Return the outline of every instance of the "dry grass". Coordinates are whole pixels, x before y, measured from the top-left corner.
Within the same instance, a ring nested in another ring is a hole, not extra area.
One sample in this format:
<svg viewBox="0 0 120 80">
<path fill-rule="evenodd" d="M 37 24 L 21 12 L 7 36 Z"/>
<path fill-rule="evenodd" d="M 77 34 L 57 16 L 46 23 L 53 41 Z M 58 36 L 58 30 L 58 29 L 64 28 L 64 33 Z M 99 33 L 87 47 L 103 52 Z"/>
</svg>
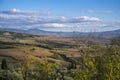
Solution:
<svg viewBox="0 0 120 80">
<path fill-rule="evenodd" d="M 13 58 L 18 59 L 22 59 L 23 57 L 24 55 L 25 57 L 25 53 L 28 53 L 30 58 L 33 60 L 38 59 L 36 60 L 40 60 L 39 56 L 40 57 L 47 57 L 48 60 L 55 62 L 66 64 L 67 62 L 64 61 L 51 58 L 48 58 L 48 56 L 52 56 L 53 54 L 53 52 L 58 52 L 56 53 L 64 54 L 68 57 L 78 57 L 80 56 L 78 51 L 76 49 L 68 48 L 64 48 L 63 49 L 64 45 L 61 46 L 61 48 L 54 48 L 53 46 L 53 50 L 52 50 L 45 48 L 37 47 L 34 45 L 38 44 L 36 45 L 41 45 L 46 44 L 44 45 L 51 46 L 52 44 L 57 45 L 57 43 L 59 47 L 59 44 L 73 44 L 73 39 L 71 38 L 58 37 L 54 36 L 46 36 L 42 35 L 38 36 L 37 34 L 37 36 L 27 37 L 21 37 L 23 38 L 18 37 L 14 38 L 15 34 L 17 36 L 14 32 L 14 36 L 13 37 L 13 33 L 5 33 L 4 35 L 0 35 L 0 41 L 5 42 L 14 42 L 18 43 L 17 47 L 15 44 L 9 46 L 12 46 L 15 48 L 1 49 L 0 50 L 0 55 L 15 57 Z M 34 44 L 32 45 L 24 45 L 24 43 L 30 44 Z M 44 43 L 44 41 L 48 41 L 48 43 Z M 23 43 L 21 44 L 19 44 L 19 43 Z M 3 43 L 2 45 L 4 45 Z M 8 46 L 10 45 L 6 45 Z"/>
<path fill-rule="evenodd" d="M 77 49 L 69 48 L 66 48 L 62 49 L 57 49 L 53 50 L 53 52 L 61 54 L 64 54 L 68 57 L 80 57 L 80 54 L 78 50 Z"/>
<path fill-rule="evenodd" d="M 39 48 L 35 48 L 35 50 L 32 50 L 33 47 L 16 47 L 18 48 L 10 49 L 0 49 L 0 55 L 11 56 L 17 59 L 23 57 L 25 53 L 31 54 L 30 55 L 35 57 L 36 56 L 50 56 L 53 54 L 51 52 L 45 49 Z"/>
</svg>

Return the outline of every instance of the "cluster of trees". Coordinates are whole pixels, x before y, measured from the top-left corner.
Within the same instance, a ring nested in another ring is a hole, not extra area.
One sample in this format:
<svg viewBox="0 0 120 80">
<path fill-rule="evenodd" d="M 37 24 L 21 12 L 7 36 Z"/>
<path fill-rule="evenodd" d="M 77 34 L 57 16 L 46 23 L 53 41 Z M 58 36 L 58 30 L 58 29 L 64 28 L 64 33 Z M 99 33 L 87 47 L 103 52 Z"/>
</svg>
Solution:
<svg viewBox="0 0 120 80">
<path fill-rule="evenodd" d="M 33 61 L 29 58 L 29 54 L 26 54 L 23 59 L 24 60 L 21 60 L 18 64 L 13 66 L 13 65 L 8 64 L 6 59 L 3 59 L 1 63 L 0 76 L 0 80 L 64 80 L 62 72 L 61 72 L 59 67 L 58 64 L 54 63 L 49 63 L 47 59 L 44 59 L 44 61 L 37 60 Z"/>
<path fill-rule="evenodd" d="M 110 46 L 106 48 L 103 54 L 101 53 L 102 55 L 97 56 L 93 57 L 83 58 L 82 62 L 80 63 L 82 63 L 75 73 L 73 77 L 74 77 L 74 80 L 119 80 L 120 78 L 120 48 L 116 46 Z"/>
<path fill-rule="evenodd" d="M 74 40 L 78 46 L 79 47 L 77 47 L 81 55 L 81 59 L 77 60 L 80 62 L 77 62 L 79 66 L 76 70 L 73 76 L 73 79 L 76 80 L 119 80 L 120 78 L 120 44 L 119 46 L 120 42 L 120 38 L 116 39 L 111 40 L 110 44 L 105 45 L 99 44 L 89 40 L 86 39 L 82 42 L 86 42 L 84 43 L 85 45 L 86 43 L 85 48 L 81 48 L 85 46 L 82 46 L 81 46 L 79 42 L 81 42 L 80 40 L 76 39 Z"/>
<path fill-rule="evenodd" d="M 0 76 L 0 80 L 119 80 L 120 78 L 120 46 L 115 43 L 112 42 L 112 44 L 106 46 L 93 44 L 89 42 L 88 46 L 85 48 L 81 48 L 79 47 L 78 49 L 81 55 L 81 57 L 77 58 L 69 58 L 64 55 L 60 55 L 62 56 L 62 59 L 67 60 L 65 61 L 69 62 L 69 66 L 65 67 L 60 67 L 59 64 L 54 63 L 50 63 L 47 59 L 41 60 L 43 61 L 37 60 L 31 60 L 28 53 L 23 58 L 23 60 L 19 61 L 18 65 L 11 68 L 10 66 L 12 65 L 8 65 L 6 60 L 4 58 L 1 63 Z"/>
</svg>

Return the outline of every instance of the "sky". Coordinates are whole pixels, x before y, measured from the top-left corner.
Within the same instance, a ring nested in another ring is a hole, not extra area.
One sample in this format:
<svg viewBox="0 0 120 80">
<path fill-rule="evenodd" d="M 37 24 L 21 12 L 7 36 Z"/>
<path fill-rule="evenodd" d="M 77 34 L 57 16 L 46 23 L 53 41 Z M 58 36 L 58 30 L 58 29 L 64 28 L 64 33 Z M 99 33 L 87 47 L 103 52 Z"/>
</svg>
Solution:
<svg viewBox="0 0 120 80">
<path fill-rule="evenodd" d="M 120 0 L 0 0 L 0 27 L 3 28 L 8 28 L 27 29 L 35 29 L 33 28 L 49 31 L 57 31 L 70 32 L 75 31 L 84 32 L 97 31 L 95 32 L 108 31 L 113 30 L 120 29 L 120 15 L 119 17 L 120 12 L 120 8 L 119 3 L 120 5 Z"/>
</svg>

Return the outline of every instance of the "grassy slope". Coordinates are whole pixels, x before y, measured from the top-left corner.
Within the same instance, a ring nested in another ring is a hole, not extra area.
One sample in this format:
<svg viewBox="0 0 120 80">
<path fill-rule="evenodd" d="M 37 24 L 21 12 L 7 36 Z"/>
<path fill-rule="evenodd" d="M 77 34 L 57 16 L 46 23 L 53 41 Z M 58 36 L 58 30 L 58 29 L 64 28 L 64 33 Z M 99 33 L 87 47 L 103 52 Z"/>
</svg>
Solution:
<svg viewBox="0 0 120 80">
<path fill-rule="evenodd" d="M 74 44 L 71 38 L 64 38 L 52 36 L 47 36 L 39 35 L 41 36 L 36 35 L 32 35 L 23 33 L 10 32 L 6 31 L 0 31 L 0 60 L 1 62 L 2 58 L 7 58 L 9 62 L 10 61 L 13 61 L 18 59 L 22 59 L 22 57 L 26 54 L 24 53 L 29 53 L 31 58 L 36 59 L 41 59 L 38 57 L 43 57 L 47 56 L 49 61 L 56 62 L 60 62 L 65 63 L 65 61 L 61 59 L 57 58 L 49 57 L 52 56 L 55 54 L 64 54 L 69 57 L 73 57 L 80 56 L 76 50 L 70 47 L 74 47 Z"/>
</svg>

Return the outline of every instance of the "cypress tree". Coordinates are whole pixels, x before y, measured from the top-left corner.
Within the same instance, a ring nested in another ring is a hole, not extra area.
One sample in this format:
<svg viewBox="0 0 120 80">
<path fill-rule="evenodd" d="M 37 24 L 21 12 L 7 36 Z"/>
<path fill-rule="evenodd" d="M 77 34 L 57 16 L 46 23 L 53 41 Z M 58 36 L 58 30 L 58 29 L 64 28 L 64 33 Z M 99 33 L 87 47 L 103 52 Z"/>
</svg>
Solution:
<svg viewBox="0 0 120 80">
<path fill-rule="evenodd" d="M 7 70 L 8 66 L 7 65 L 6 59 L 4 59 L 2 60 L 1 69 L 6 70 Z"/>
<path fill-rule="evenodd" d="M 7 72 L 6 71 L 8 68 L 7 64 L 6 59 L 4 59 L 2 60 L 1 69 L 5 70 L 6 76 L 4 77 L 0 77 L 0 80 L 8 80 L 7 76 Z"/>
</svg>

